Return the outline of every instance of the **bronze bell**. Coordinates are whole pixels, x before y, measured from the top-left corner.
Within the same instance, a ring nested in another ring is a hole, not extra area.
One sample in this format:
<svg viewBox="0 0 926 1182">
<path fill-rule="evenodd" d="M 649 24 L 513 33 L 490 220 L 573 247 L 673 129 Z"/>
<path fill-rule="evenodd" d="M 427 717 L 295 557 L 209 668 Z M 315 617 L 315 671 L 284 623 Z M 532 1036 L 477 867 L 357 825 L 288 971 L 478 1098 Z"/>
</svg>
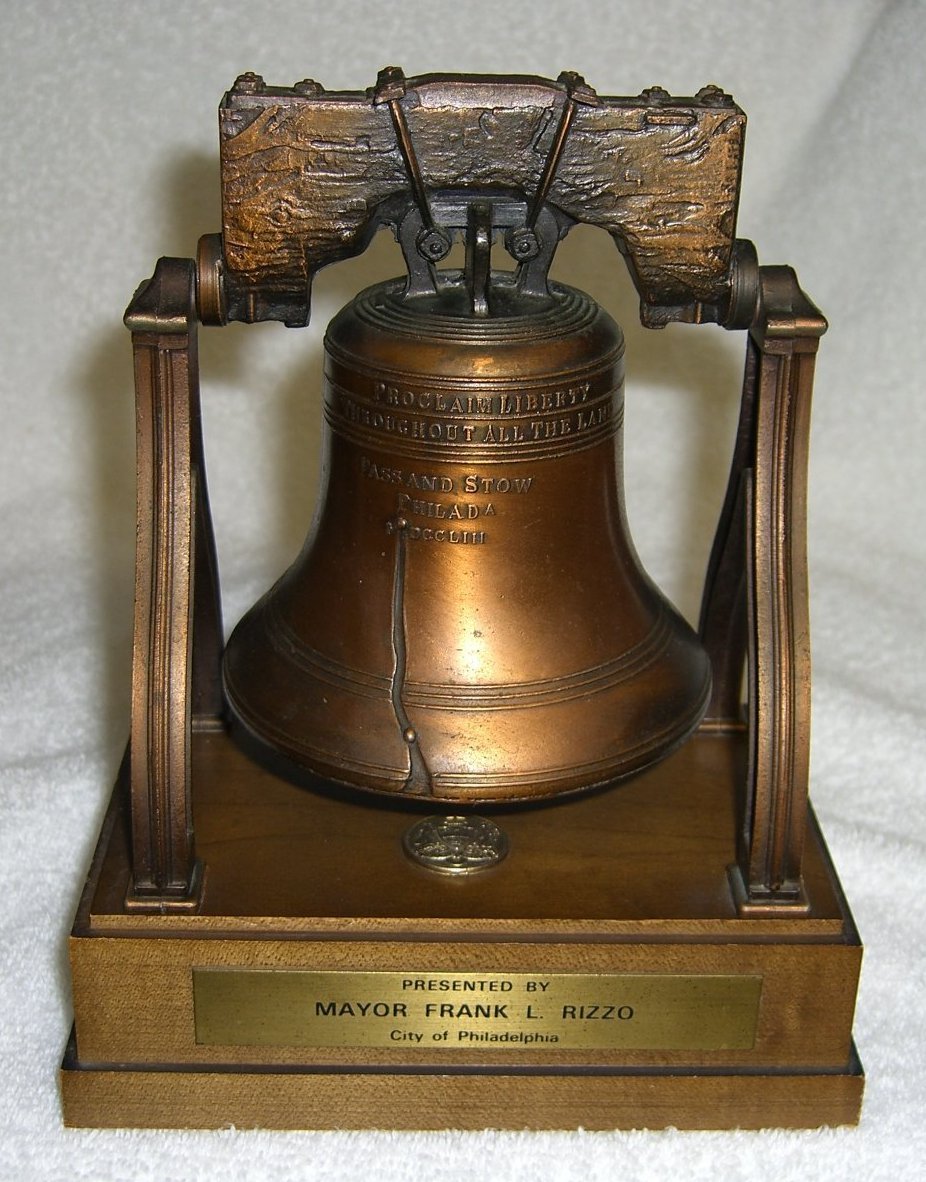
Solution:
<svg viewBox="0 0 926 1182">
<path fill-rule="evenodd" d="M 552 248 L 512 272 L 490 270 L 489 250 L 501 216 L 496 206 L 469 207 L 465 272 L 435 272 L 421 225 L 401 231 L 411 277 L 370 287 L 335 317 L 326 336 L 323 487 L 316 519 L 297 562 L 240 622 L 226 648 L 224 684 L 233 718 L 258 744 L 320 776 L 360 788 L 454 802 L 502 802 L 556 796 L 619 779 L 663 758 L 693 731 L 704 713 L 710 690 L 710 663 L 692 632 L 641 569 L 627 527 L 622 490 L 623 335 L 614 320 L 582 292 L 546 281 Z M 530 254 L 518 240 L 511 253 Z"/>
</svg>

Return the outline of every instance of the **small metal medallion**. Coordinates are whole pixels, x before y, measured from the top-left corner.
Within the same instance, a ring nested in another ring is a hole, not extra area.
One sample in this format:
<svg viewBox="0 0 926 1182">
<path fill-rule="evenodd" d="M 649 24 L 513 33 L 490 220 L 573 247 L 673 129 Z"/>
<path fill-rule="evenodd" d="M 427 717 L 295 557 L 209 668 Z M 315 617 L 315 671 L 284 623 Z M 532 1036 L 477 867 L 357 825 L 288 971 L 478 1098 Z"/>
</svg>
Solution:
<svg viewBox="0 0 926 1182">
<path fill-rule="evenodd" d="M 489 819 L 477 816 L 432 816 L 419 821 L 408 829 L 403 837 L 403 849 L 412 860 L 429 869 L 446 874 L 470 874 L 495 866 L 506 857 L 509 847 L 508 838 L 502 829 Z"/>
</svg>

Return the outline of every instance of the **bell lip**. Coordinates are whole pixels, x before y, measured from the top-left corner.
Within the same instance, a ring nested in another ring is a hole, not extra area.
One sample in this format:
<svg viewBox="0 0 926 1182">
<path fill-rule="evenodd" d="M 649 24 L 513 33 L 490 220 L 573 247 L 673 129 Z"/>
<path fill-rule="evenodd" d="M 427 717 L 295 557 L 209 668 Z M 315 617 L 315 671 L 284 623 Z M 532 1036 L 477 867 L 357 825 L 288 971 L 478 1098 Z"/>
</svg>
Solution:
<svg viewBox="0 0 926 1182">
<path fill-rule="evenodd" d="M 397 807 L 430 807 L 442 805 L 464 808 L 488 808 L 503 809 L 509 806 L 549 806 L 587 793 L 607 790 L 644 773 L 670 756 L 691 738 L 703 722 L 711 699 L 712 679 L 710 665 L 706 661 L 706 674 L 701 691 L 693 708 L 665 738 L 627 766 L 614 768 L 596 778 L 546 791 L 536 791 L 519 794 L 467 789 L 452 793 L 433 792 L 426 794 L 403 792 L 404 781 L 396 777 L 395 787 L 382 787 L 345 778 L 342 769 L 321 759 L 314 762 L 290 745 L 278 745 L 256 727 L 237 705 L 223 670 L 223 683 L 226 706 L 226 724 L 233 739 L 245 753 L 264 769 L 299 787 L 328 794 L 348 791 L 369 804 L 390 802 Z"/>
</svg>

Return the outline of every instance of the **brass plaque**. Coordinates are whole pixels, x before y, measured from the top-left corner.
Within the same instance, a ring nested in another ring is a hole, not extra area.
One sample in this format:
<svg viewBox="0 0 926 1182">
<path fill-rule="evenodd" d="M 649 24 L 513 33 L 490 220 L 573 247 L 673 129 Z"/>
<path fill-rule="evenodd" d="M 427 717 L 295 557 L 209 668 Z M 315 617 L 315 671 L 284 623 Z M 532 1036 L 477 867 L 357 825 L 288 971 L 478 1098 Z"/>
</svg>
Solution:
<svg viewBox="0 0 926 1182">
<path fill-rule="evenodd" d="M 744 975 L 449 973 L 419 971 L 371 972 L 210 969 L 193 969 L 196 1043 L 206 1045 L 262 1046 L 491 1048 L 497 1050 L 556 1047 L 566 1050 L 602 1049 L 689 1050 L 750 1049 L 754 1044 L 762 977 Z"/>
</svg>

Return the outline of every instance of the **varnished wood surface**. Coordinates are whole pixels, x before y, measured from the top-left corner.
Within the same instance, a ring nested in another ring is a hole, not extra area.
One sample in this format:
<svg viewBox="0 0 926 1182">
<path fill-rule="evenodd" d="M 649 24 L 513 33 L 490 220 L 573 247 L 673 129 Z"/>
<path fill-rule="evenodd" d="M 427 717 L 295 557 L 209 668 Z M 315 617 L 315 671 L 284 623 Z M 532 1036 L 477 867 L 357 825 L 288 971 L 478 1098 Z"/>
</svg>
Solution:
<svg viewBox="0 0 926 1182">
<path fill-rule="evenodd" d="M 806 862 L 810 915 L 749 919 L 738 918 L 726 879 L 735 844 L 735 786 L 743 772 L 742 734 L 702 733 L 658 768 L 624 785 L 556 806 L 495 813 L 513 840 L 508 860 L 486 875 L 456 881 L 417 868 L 400 853 L 400 834 L 421 811 L 297 786 L 253 765 L 223 732 L 198 732 L 193 737 L 194 811 L 208 872 L 199 915 L 131 914 L 122 905 L 129 878 L 126 785 L 118 786 L 75 927 L 71 950 L 78 1052 L 61 1077 L 68 1124 L 194 1127 L 630 1127 L 804 1126 L 855 1121 L 862 1093 L 860 1069 L 848 1068 L 861 948 L 818 833 L 810 829 Z M 754 1047 L 722 1051 L 395 1048 L 206 1046 L 195 1043 L 192 969 L 211 967 L 338 971 L 756 974 L 764 980 Z"/>
<path fill-rule="evenodd" d="M 85 938 L 72 941 L 71 957 L 76 1024 L 81 1063 L 101 1065 L 111 1063 L 342 1065 L 390 1064 L 410 1068 L 439 1065 L 534 1064 L 610 1066 L 840 1067 L 848 1054 L 860 962 L 859 948 L 829 944 L 689 944 L 673 940 L 650 943 L 486 941 L 352 940 L 346 931 L 340 940 L 285 939 Z M 192 970 L 211 967 L 271 970 L 388 971 L 410 974 L 462 972 L 482 975 L 575 973 L 580 974 L 664 973 L 686 975 L 748 975 L 763 978 L 755 1045 L 746 1049 L 693 1050 L 510 1048 L 481 1044 L 474 1047 L 338 1047 L 203 1045 L 196 1043 Z"/>
<path fill-rule="evenodd" d="M 61 1078 L 65 1122 L 70 1126 L 164 1128 L 383 1129 L 655 1129 L 806 1128 L 857 1123 L 864 1079 L 855 1056 L 840 1073 L 672 1074 L 663 1072 L 590 1074 L 344 1074 L 297 1072 L 192 1072 L 79 1070 L 72 1051 L 65 1058 Z"/>
<path fill-rule="evenodd" d="M 735 860 L 736 788 L 744 776 L 744 736 L 701 733 L 662 764 L 620 786 L 542 807 L 491 811 L 509 835 L 512 852 L 498 868 L 461 880 L 438 875 L 412 864 L 401 851 L 401 834 L 423 812 L 401 801 L 393 808 L 349 792 L 317 792 L 290 783 L 253 764 L 223 732 L 204 732 L 193 736 L 193 802 L 198 850 L 206 865 L 204 900 L 197 915 L 128 914 L 122 905 L 130 875 L 123 794 L 117 785 L 110 841 L 101 845 L 96 869 L 77 919 L 76 932 L 152 934 L 329 933 L 381 939 L 396 933 L 496 939 L 545 939 L 569 934 L 597 939 L 666 938 L 760 940 L 845 940 L 849 922 L 820 839 L 809 842 L 804 878 L 812 907 L 808 918 L 738 919 L 727 881 L 727 867 Z"/>
</svg>

